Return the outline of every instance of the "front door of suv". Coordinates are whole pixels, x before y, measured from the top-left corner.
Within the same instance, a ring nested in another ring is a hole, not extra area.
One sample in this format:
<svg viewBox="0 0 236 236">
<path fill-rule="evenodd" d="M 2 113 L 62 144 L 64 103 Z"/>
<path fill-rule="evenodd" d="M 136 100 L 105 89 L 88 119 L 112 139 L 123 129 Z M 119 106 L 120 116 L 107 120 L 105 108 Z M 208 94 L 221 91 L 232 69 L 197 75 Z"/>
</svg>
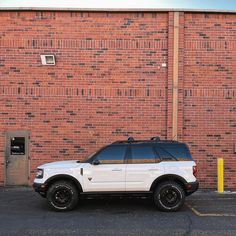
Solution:
<svg viewBox="0 0 236 236">
<path fill-rule="evenodd" d="M 84 169 L 83 177 L 84 185 L 84 192 L 92 192 L 121 191 L 125 191 L 125 172 L 126 166 L 125 162 L 126 150 L 126 146 L 118 145 L 113 145 L 107 147 L 103 149 L 91 158 L 91 162 L 88 167 Z M 92 164 L 97 161 L 96 165 Z"/>
<path fill-rule="evenodd" d="M 128 153 L 128 157 L 126 171 L 126 191 L 149 191 L 151 185 L 156 178 L 164 174 L 164 169 L 161 162 L 154 149 L 152 145 L 144 144 L 134 144 L 129 146 Z"/>
</svg>

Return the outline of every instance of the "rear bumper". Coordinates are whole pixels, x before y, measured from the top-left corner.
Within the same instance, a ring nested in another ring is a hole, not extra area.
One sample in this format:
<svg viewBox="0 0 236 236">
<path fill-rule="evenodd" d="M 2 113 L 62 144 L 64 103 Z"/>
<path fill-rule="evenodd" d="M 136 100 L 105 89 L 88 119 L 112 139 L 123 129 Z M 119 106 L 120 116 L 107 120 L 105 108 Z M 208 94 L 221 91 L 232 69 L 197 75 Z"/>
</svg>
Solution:
<svg viewBox="0 0 236 236">
<path fill-rule="evenodd" d="M 199 182 L 197 181 L 193 182 L 187 183 L 186 182 L 185 187 L 186 196 L 188 196 L 197 191 L 199 187 Z"/>
<path fill-rule="evenodd" d="M 35 191 L 35 192 L 39 193 L 42 197 L 46 197 L 46 185 L 45 184 L 37 183 L 33 183 L 33 188 Z"/>
</svg>

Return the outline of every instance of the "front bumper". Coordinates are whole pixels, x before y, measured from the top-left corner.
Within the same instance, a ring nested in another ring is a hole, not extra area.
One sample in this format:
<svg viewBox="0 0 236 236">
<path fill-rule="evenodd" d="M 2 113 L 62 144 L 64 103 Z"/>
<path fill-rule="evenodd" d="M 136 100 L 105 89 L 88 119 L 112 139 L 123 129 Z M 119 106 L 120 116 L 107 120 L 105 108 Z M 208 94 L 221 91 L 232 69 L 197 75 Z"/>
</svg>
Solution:
<svg viewBox="0 0 236 236">
<path fill-rule="evenodd" d="M 185 185 L 185 190 L 186 196 L 188 196 L 197 191 L 199 187 L 199 182 L 197 181 L 193 182 L 187 183 Z"/>
<path fill-rule="evenodd" d="M 33 187 L 36 193 L 37 191 L 42 197 L 46 197 L 46 185 L 41 183 L 33 183 Z"/>
</svg>

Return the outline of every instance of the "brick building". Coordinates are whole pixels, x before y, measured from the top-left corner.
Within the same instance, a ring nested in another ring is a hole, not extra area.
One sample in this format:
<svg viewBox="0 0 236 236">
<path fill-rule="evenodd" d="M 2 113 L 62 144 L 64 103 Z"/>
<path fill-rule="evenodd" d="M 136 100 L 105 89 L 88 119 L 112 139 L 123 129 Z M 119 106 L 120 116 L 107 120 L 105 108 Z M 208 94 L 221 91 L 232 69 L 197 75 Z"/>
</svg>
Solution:
<svg viewBox="0 0 236 236">
<path fill-rule="evenodd" d="M 227 188 L 236 188 L 236 156 L 235 151 L 236 131 L 236 15 L 232 12 L 175 11 L 169 10 L 111 11 L 107 10 L 91 11 L 69 9 L 65 10 L 16 10 L 0 9 L 0 76 L 0 185 L 23 184 L 30 184 L 34 177 L 34 170 L 40 164 L 51 161 L 67 159 L 81 159 L 107 143 L 133 136 L 139 140 L 159 135 L 163 139 L 177 139 L 188 143 L 198 166 L 200 183 L 202 188 L 216 188 L 216 161 L 218 157 L 225 157 L 225 179 Z M 55 65 L 42 65 L 41 55 L 55 55 Z"/>
</svg>

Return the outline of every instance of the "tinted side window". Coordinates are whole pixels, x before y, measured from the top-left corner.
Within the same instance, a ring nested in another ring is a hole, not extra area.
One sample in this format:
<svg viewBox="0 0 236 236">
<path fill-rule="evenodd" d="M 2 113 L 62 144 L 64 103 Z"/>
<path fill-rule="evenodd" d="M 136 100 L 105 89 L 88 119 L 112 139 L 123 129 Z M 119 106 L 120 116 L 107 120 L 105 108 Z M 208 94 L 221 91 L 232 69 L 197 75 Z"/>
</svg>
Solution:
<svg viewBox="0 0 236 236">
<path fill-rule="evenodd" d="M 155 147 L 155 149 L 159 156 L 162 160 L 175 160 L 175 159 L 169 152 L 164 149 L 165 148 L 160 147 L 156 146 L 158 147 Z"/>
<path fill-rule="evenodd" d="M 124 163 L 124 159 L 126 151 L 126 147 L 124 146 L 111 146 L 104 149 L 99 153 L 95 156 L 94 160 L 99 160 L 101 164 L 122 164 Z"/>
<path fill-rule="evenodd" d="M 160 153 L 160 157 L 163 157 L 163 159 L 176 158 L 180 160 L 183 159 L 187 159 L 191 158 L 191 154 L 190 154 L 189 150 L 185 144 L 177 143 L 173 143 L 169 144 L 161 144 L 157 146 L 157 152 Z"/>
<path fill-rule="evenodd" d="M 152 147 L 150 146 L 132 146 L 131 149 L 131 156 L 132 160 L 131 163 L 153 163 L 157 162 L 155 160 L 156 156 L 154 151 Z"/>
</svg>

